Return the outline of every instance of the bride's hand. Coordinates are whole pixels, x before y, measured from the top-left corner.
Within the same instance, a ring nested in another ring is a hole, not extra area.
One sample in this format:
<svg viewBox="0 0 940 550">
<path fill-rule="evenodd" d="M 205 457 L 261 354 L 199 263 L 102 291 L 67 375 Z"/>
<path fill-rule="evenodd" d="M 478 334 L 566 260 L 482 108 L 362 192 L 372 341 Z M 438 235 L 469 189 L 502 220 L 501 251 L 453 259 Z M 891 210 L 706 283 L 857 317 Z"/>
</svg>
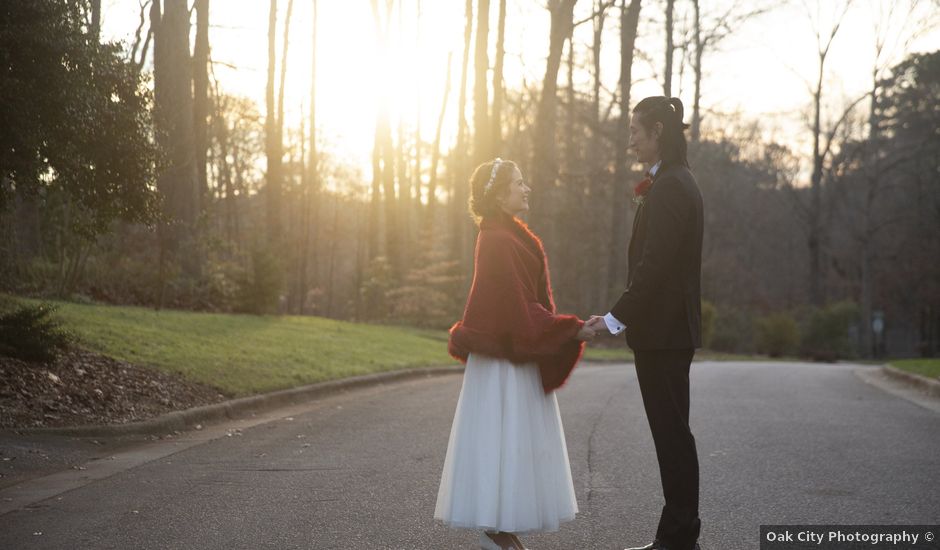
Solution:
<svg viewBox="0 0 940 550">
<path fill-rule="evenodd" d="M 582 341 L 589 342 L 593 340 L 596 335 L 596 331 L 591 327 L 586 324 L 581 328 L 576 336 L 577 339 Z"/>
</svg>

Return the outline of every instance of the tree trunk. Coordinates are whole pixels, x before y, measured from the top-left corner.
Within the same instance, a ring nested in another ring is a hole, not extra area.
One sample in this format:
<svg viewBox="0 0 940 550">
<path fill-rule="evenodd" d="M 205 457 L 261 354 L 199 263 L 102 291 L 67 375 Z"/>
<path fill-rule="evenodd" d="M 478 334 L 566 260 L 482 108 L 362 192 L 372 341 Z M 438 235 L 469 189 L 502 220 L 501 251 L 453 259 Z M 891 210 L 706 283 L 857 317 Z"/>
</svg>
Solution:
<svg viewBox="0 0 940 550">
<path fill-rule="evenodd" d="M 228 122 L 224 116 L 223 97 L 218 92 L 218 86 L 210 88 L 213 99 L 212 103 L 214 107 L 210 118 L 214 137 L 218 144 L 218 152 L 219 178 L 221 186 L 220 193 L 220 200 L 223 206 L 221 231 L 226 241 L 230 243 L 234 242 L 235 236 L 234 232 L 235 204 L 234 188 L 232 175 L 233 167 L 229 160 L 230 147 Z"/>
<path fill-rule="evenodd" d="M 368 263 L 382 255 L 380 233 L 381 228 L 380 224 L 383 174 L 382 165 L 382 148 L 383 142 L 381 134 L 381 115 L 383 107 L 381 103 L 377 116 L 373 142 L 372 166 L 373 174 L 371 190 L 370 211 L 368 223 Z M 373 13 L 375 30 L 379 37 L 383 36 L 377 0 L 372 0 L 371 4 Z M 381 79 L 384 75 L 380 70 L 377 76 Z M 384 44 L 380 44 L 381 51 L 385 51 Z M 380 64 L 379 69 L 383 68 L 385 64 Z"/>
<path fill-rule="evenodd" d="M 458 106 L 458 119 L 457 142 L 453 152 L 452 188 L 451 211 L 451 251 L 463 267 L 468 266 L 469 260 L 464 253 L 468 239 L 466 207 L 468 194 L 468 169 L 467 164 L 469 160 L 467 153 L 467 122 L 465 114 L 467 98 L 467 82 L 473 23 L 473 0 L 466 0 L 465 11 L 465 22 L 464 45 Z"/>
<path fill-rule="evenodd" d="M 551 19 L 549 48 L 541 96 L 537 107 L 534 136 L 533 177 L 533 186 L 537 191 L 533 195 L 537 205 L 535 210 L 546 245 L 551 248 L 557 244 L 555 226 L 557 202 L 555 188 L 557 184 L 558 168 L 556 156 L 555 139 L 557 116 L 557 81 L 564 44 L 570 35 L 573 22 L 573 9 L 577 0 L 550 0 L 549 7 Z"/>
<path fill-rule="evenodd" d="M 843 10 L 831 29 L 824 46 L 821 41 L 823 37 L 817 28 L 817 42 L 819 63 L 816 88 L 813 93 L 814 108 L 813 123 L 813 168 L 811 178 L 811 201 L 810 205 L 808 247 L 810 258 L 809 286 L 811 303 L 818 307 L 824 305 L 826 296 L 822 257 L 823 250 L 822 243 L 823 236 L 822 217 L 823 200 L 822 191 L 823 163 L 828 152 L 831 139 L 823 151 L 820 140 L 822 131 L 821 124 L 821 115 L 823 91 L 824 68 L 828 52 L 841 25 L 843 19 L 851 4 L 850 0 L 843 5 Z M 834 133 L 839 123 L 830 131 Z"/>
<path fill-rule="evenodd" d="M 208 193 L 207 161 L 208 139 L 208 107 L 209 85 L 208 67 L 209 59 L 209 0 L 196 0 L 195 7 L 197 24 L 193 60 L 193 75 L 194 101 L 193 105 L 195 144 L 196 167 L 200 199 L 199 212 L 205 211 L 208 207 L 209 198 Z"/>
<path fill-rule="evenodd" d="M 413 204 L 409 209 L 413 214 L 411 217 L 415 220 L 412 225 L 417 229 L 420 220 L 422 188 L 423 184 L 422 177 L 422 149 L 421 126 L 421 109 L 422 103 L 420 80 L 416 78 L 415 83 L 414 95 L 415 99 L 415 127 L 414 168 L 413 174 L 414 182 L 414 191 Z M 416 0 L 415 39 L 415 52 L 420 51 L 421 43 L 420 39 L 421 17 L 421 0 Z"/>
<path fill-rule="evenodd" d="M 406 140 L 404 122 L 404 117 L 399 117 L 397 130 L 398 140 L 395 152 L 396 156 L 395 162 L 398 186 L 399 199 L 397 206 L 397 210 L 399 229 L 398 233 L 399 245 L 398 249 L 399 253 L 398 263 L 403 266 L 409 264 L 409 246 L 401 246 L 401 244 L 412 242 L 411 235 L 411 213 L 412 201 L 411 194 L 412 188 L 408 170 L 409 163 L 406 158 Z"/>
<path fill-rule="evenodd" d="M 397 182 L 399 197 L 397 209 L 399 229 L 398 234 L 398 256 L 397 261 L 402 268 L 411 262 L 409 258 L 412 247 L 403 244 L 412 242 L 412 186 L 411 175 L 407 172 L 410 165 L 407 158 L 406 147 L 407 142 L 405 128 L 404 117 L 399 115 L 397 128 L 398 140 L 396 151 L 396 166 Z M 399 35 L 403 35 L 403 1 L 398 2 L 398 29 Z"/>
<path fill-rule="evenodd" d="M 307 143 L 306 122 L 301 111 L 299 134 L 300 144 L 300 153 L 295 162 L 299 164 L 300 180 L 300 186 L 296 191 L 299 195 L 296 208 L 299 212 L 297 216 L 298 220 L 296 233 L 291 233 L 297 235 L 296 242 L 297 274 L 288 304 L 288 309 L 301 316 L 305 304 L 307 291 L 306 266 L 309 242 L 309 216 L 310 184 L 309 171 L 306 164 L 307 158 Z"/>
<path fill-rule="evenodd" d="M 694 12 L 694 46 L 693 59 L 694 89 L 693 108 L 691 124 L 691 141 L 696 144 L 700 139 L 701 114 L 700 107 L 702 72 L 702 61 L 704 46 L 703 40 L 701 34 L 701 17 L 699 0 L 692 0 Z"/>
<path fill-rule="evenodd" d="M 373 159 L 374 177 L 379 178 L 384 196 L 385 235 L 385 253 L 394 274 L 400 273 L 401 264 L 400 251 L 399 201 L 395 188 L 396 178 L 395 167 L 396 153 L 392 137 L 388 102 L 386 94 L 380 94 Z M 389 20 L 391 16 L 391 2 L 387 2 L 388 9 L 383 23 L 377 0 L 372 0 L 372 8 L 376 32 L 379 38 L 379 48 L 383 53 L 388 51 Z M 387 71 L 389 63 L 381 63 L 380 82 L 390 82 L 390 76 Z"/>
<path fill-rule="evenodd" d="M 603 0 L 597 0 L 593 25 L 593 38 L 591 51 L 593 68 L 593 85 L 591 103 L 590 124 L 591 138 L 586 155 L 587 169 L 590 175 L 586 184 L 591 192 L 591 210 L 601 210 L 607 203 L 606 191 L 612 191 L 611 182 L 605 160 L 602 155 L 602 145 L 603 137 L 601 131 L 602 123 L 600 109 L 602 37 L 606 19 L 606 11 L 609 5 Z M 603 307 L 608 295 L 606 286 L 607 270 L 603 262 L 603 249 L 598 249 L 593 254 L 600 262 L 596 269 L 589 272 L 582 282 L 582 295 L 587 297 L 591 309 Z M 606 243 L 602 243 L 602 239 L 595 239 L 595 246 L 603 247 Z"/>
<path fill-rule="evenodd" d="M 140 74 L 147 56 L 148 47 L 153 34 L 154 28 L 152 23 L 147 29 L 145 36 L 142 36 L 147 20 L 148 2 L 141 2 L 139 14 L 139 24 L 135 32 L 135 36 L 128 56 L 129 60 L 135 68 L 137 74 Z M 138 51 L 140 51 L 140 56 L 138 57 Z"/>
<path fill-rule="evenodd" d="M 475 44 L 474 66 L 475 70 L 474 87 L 474 144 L 473 151 L 474 165 L 490 160 L 491 147 L 489 138 L 488 117 L 489 108 L 488 97 L 488 35 L 489 13 L 489 0 L 478 0 L 477 26 Z"/>
<path fill-rule="evenodd" d="M 627 148 L 629 141 L 629 123 L 631 100 L 632 68 L 641 4 L 641 0 L 632 0 L 627 8 L 626 0 L 622 0 L 620 17 L 621 29 L 620 103 L 621 111 L 615 139 L 616 154 L 611 217 L 611 250 L 608 268 L 607 288 L 613 293 L 626 286 L 627 260 L 627 235 L 631 213 L 629 206 L 631 190 L 628 179 L 630 174 L 627 153 Z"/>
<path fill-rule="evenodd" d="M 379 132 L 381 143 L 382 176 L 383 192 L 385 203 L 385 240 L 386 252 L 393 274 L 399 274 L 402 267 L 400 253 L 400 229 L 398 213 L 398 204 L 399 198 L 396 193 L 395 182 L 396 177 L 395 168 L 395 149 L 393 141 L 387 105 L 385 105 L 380 113 Z"/>
<path fill-rule="evenodd" d="M 244 171 L 240 161 L 240 149 L 238 143 L 232 143 L 232 163 L 235 173 L 234 189 L 239 193 L 237 197 L 233 197 L 232 201 L 233 209 L 233 221 L 234 242 L 237 247 L 241 246 L 241 222 L 238 197 L 247 196 L 244 179 Z M 237 127 L 237 123 L 233 125 L 233 132 Z"/>
<path fill-rule="evenodd" d="M 446 76 L 443 97 L 439 116 L 436 128 L 428 183 L 427 206 L 424 222 L 424 228 L 428 233 L 429 237 L 433 237 L 433 233 L 434 218 L 437 205 L 436 193 L 437 189 L 438 168 L 440 159 L 440 145 L 442 132 L 451 86 L 451 77 L 452 53 L 448 53 Z"/>
<path fill-rule="evenodd" d="M 861 289 L 861 310 L 862 318 L 860 330 L 862 357 L 869 357 L 877 354 L 872 327 L 875 289 L 875 280 L 874 271 L 877 233 L 873 217 L 876 210 L 877 193 L 882 175 L 882 167 L 881 162 L 882 154 L 879 127 L 878 102 L 878 70 L 877 65 L 872 72 L 872 88 L 870 93 L 869 122 L 869 157 L 873 165 L 868 169 L 866 199 L 864 205 L 864 230 L 861 241 L 862 250 Z"/>
<path fill-rule="evenodd" d="M 666 0 L 665 27 L 666 42 L 665 57 L 664 84 L 664 96 L 671 97 L 674 49 L 673 36 L 673 25 L 674 6 L 675 0 Z"/>
<path fill-rule="evenodd" d="M 380 244 L 380 228 L 381 194 L 382 171 L 381 160 L 381 152 L 382 142 L 380 136 L 380 129 L 377 122 L 374 134 L 372 158 L 372 164 L 373 174 L 370 199 L 370 213 L 368 223 L 368 260 L 371 261 L 381 255 Z"/>
<path fill-rule="evenodd" d="M 333 305 L 335 292 L 334 283 L 335 279 L 334 274 L 338 243 L 340 241 L 339 232 L 338 214 L 340 209 L 339 201 L 335 193 L 333 196 L 333 206 L 332 229 L 331 234 L 328 265 L 327 280 L 328 289 L 327 294 L 327 306 L 326 317 L 333 317 Z"/>
<path fill-rule="evenodd" d="M 505 36 L 506 0 L 499 0 L 499 8 L 497 33 L 496 56 L 493 77 L 493 96 L 492 113 L 490 118 L 491 132 L 490 144 L 491 150 L 489 156 L 497 156 L 501 155 L 502 139 L 501 124 L 504 95 L 503 84 L 503 71 L 505 52 Z"/>
<path fill-rule="evenodd" d="M 568 40 L 568 53 L 566 65 L 567 73 L 567 85 L 565 91 L 565 126 L 564 133 L 565 171 L 569 174 L 576 172 L 577 153 L 577 146 L 575 136 L 576 99 L 574 85 L 574 56 L 573 33 L 574 29 L 572 25 Z M 569 185 L 562 189 L 566 192 L 571 190 Z M 568 204 L 567 197 L 562 204 Z"/>
<path fill-rule="evenodd" d="M 94 37 L 96 42 L 99 40 L 101 27 L 101 0 L 90 0 L 91 22 L 90 34 Z"/>
<path fill-rule="evenodd" d="M 822 178 L 823 158 L 820 146 L 821 122 L 821 104 L 825 54 L 820 52 L 820 59 L 817 85 L 813 97 L 814 106 L 813 127 L 813 168 L 811 178 L 811 199 L 809 217 L 809 225 L 808 246 L 810 257 L 810 269 L 809 278 L 810 300 L 813 305 L 822 306 L 824 302 L 822 291 L 821 272 L 821 223 L 822 195 L 821 182 Z"/>
<path fill-rule="evenodd" d="M 594 153 L 599 152 L 600 132 L 600 102 L 601 80 L 601 61 L 602 37 L 606 16 L 606 5 L 604 0 L 597 0 L 596 5 L 596 14 L 593 20 L 593 36 L 592 47 L 593 79 L 591 120 L 593 125 L 592 132 L 592 149 Z"/>
<path fill-rule="evenodd" d="M 157 179 L 157 185 L 165 200 L 166 213 L 177 222 L 167 227 L 161 225 L 161 245 L 170 253 L 160 256 L 165 259 L 179 257 L 184 275 L 196 279 L 202 271 L 195 232 L 199 192 L 195 158 L 193 118 L 192 71 L 189 45 L 190 19 L 186 0 L 165 0 L 165 13 L 161 14 L 159 2 L 153 2 L 151 17 L 155 29 L 154 52 L 154 77 L 155 121 L 159 143 L 169 154 L 169 166 Z"/>
<path fill-rule="evenodd" d="M 311 250 L 311 233 L 318 233 L 318 213 L 320 182 L 319 176 L 316 122 L 317 44 L 318 6 L 317 0 L 312 0 L 313 15 L 312 19 L 311 54 L 311 74 L 309 132 L 309 144 L 307 166 L 305 171 L 306 181 L 304 187 L 307 195 L 304 200 L 305 217 L 304 226 L 304 242 L 300 262 L 300 282 L 302 293 L 300 304 L 299 313 L 304 314 L 306 309 L 307 273 L 308 260 L 314 265 L 312 286 L 318 286 L 317 251 L 315 237 L 313 246 Z"/>
<path fill-rule="evenodd" d="M 276 124 L 277 128 L 278 147 L 283 151 L 284 111 L 284 103 L 287 63 L 289 48 L 289 34 L 294 0 L 288 0 L 288 5 L 284 25 L 284 29 L 281 61 L 279 81 Z"/>
<path fill-rule="evenodd" d="M 268 31 L 268 58 L 266 96 L 265 137 L 267 169 L 266 176 L 267 219 L 268 239 L 270 244 L 276 247 L 279 243 L 282 230 L 281 223 L 281 186 L 282 170 L 281 166 L 282 154 L 278 131 L 278 120 L 275 99 L 276 51 L 277 9 L 277 0 L 270 0 L 270 5 Z"/>
</svg>

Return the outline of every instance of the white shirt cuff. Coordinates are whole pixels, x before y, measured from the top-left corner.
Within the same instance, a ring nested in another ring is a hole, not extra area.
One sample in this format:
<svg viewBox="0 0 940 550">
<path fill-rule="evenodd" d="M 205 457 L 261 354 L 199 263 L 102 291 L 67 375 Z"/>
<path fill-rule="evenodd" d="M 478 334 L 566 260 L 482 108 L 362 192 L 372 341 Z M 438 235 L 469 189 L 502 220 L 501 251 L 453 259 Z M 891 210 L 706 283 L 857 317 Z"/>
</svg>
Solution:
<svg viewBox="0 0 940 550">
<path fill-rule="evenodd" d="M 619 334 L 625 330 L 625 325 L 618 320 L 610 313 L 607 313 L 603 318 L 608 329 L 611 334 L 615 335 Z"/>
</svg>

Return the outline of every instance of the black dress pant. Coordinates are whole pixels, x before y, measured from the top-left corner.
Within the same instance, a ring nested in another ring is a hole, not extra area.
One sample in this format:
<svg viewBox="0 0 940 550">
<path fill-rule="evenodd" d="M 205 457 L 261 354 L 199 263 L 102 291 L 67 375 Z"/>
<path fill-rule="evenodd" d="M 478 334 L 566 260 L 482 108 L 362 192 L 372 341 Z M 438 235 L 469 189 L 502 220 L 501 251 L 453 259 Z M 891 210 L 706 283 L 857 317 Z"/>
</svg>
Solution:
<svg viewBox="0 0 940 550">
<path fill-rule="evenodd" d="M 689 372 L 694 349 L 678 350 L 634 351 L 636 372 L 658 459 L 665 502 L 655 537 L 670 550 L 691 550 L 698 538 L 701 523 L 698 514 L 699 492 L 699 469 L 695 440 L 689 425 Z"/>
</svg>

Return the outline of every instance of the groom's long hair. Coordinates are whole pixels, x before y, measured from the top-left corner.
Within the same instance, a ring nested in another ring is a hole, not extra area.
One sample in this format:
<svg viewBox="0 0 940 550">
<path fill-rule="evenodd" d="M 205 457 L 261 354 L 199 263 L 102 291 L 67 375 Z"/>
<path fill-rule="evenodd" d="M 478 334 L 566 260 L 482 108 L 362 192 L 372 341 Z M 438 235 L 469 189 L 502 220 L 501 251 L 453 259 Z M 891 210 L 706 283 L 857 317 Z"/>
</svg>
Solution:
<svg viewBox="0 0 940 550">
<path fill-rule="evenodd" d="M 663 129 L 658 141 L 663 168 L 675 165 L 682 165 L 689 167 L 687 156 L 688 147 L 684 132 L 690 126 L 682 122 L 684 113 L 683 105 L 679 97 L 668 98 L 664 96 L 651 96 L 640 101 L 635 107 L 633 111 L 638 121 L 647 131 L 651 130 L 656 122 L 662 123 Z"/>
</svg>

